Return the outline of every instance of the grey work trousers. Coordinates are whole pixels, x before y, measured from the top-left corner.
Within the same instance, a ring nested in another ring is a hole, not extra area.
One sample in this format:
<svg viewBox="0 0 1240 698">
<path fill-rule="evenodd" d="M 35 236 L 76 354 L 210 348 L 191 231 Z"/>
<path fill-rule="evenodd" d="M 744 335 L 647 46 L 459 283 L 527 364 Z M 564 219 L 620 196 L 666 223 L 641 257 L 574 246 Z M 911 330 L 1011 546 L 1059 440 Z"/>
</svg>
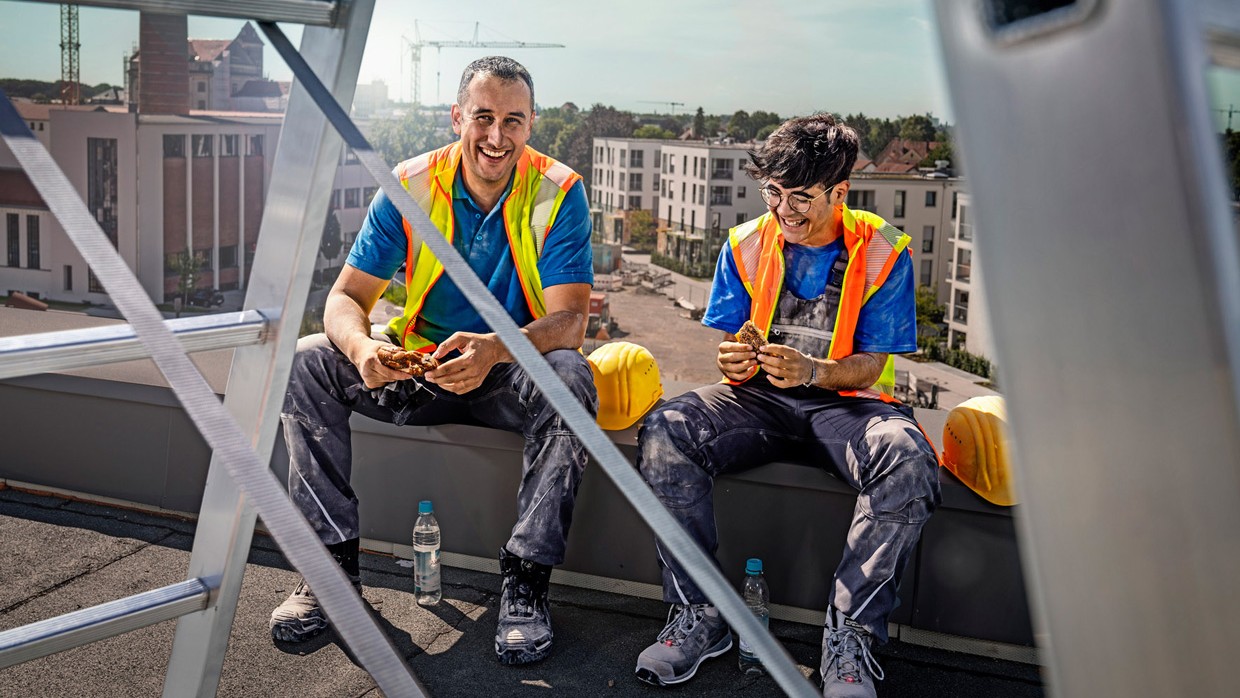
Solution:
<svg viewBox="0 0 1240 698">
<path fill-rule="evenodd" d="M 936 453 L 911 417 L 911 409 L 871 399 L 843 397 L 832 391 L 813 388 L 779 389 L 760 376 L 740 386 L 717 384 L 703 387 L 659 405 L 646 419 L 640 431 L 638 468 L 657 496 L 703 548 L 713 556 L 718 546 L 712 491 L 715 476 L 746 469 L 774 460 L 792 460 L 832 469 L 859 492 L 846 545 L 829 594 L 830 604 L 870 631 L 881 643 L 887 640 L 887 619 L 896 604 L 899 580 L 920 535 L 921 528 L 940 501 Z M 659 542 L 665 601 L 672 603 L 704 603 L 708 600 Z"/>
<path fill-rule="evenodd" d="M 522 478 L 518 491 L 518 519 L 505 546 L 510 553 L 539 564 L 556 565 L 563 561 L 575 498 L 588 456 L 581 443 L 517 363 L 497 363 L 479 387 L 461 396 L 415 378 L 393 383 L 380 390 L 366 389 L 355 366 L 322 333 L 299 340 L 281 417 L 290 458 L 288 486 L 291 499 L 327 545 L 359 537 L 358 499 L 350 485 L 352 462 L 350 415 L 357 413 L 395 425 L 479 424 L 523 434 L 525 441 Z M 554 349 L 544 357 L 589 413 L 597 413 L 597 397 L 591 370 L 580 352 Z"/>
</svg>

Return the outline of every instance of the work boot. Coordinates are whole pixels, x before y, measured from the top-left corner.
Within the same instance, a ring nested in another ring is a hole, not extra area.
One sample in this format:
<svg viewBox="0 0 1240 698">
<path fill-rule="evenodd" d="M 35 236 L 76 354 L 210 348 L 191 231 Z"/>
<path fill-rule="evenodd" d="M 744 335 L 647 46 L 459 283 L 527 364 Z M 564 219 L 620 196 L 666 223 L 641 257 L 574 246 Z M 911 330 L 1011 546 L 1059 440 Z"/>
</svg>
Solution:
<svg viewBox="0 0 1240 698">
<path fill-rule="evenodd" d="M 272 612 L 268 626 L 274 640 L 293 643 L 304 642 L 314 637 L 329 627 L 329 623 L 317 598 L 303 578 L 288 598 Z M 360 576 L 349 575 L 349 580 L 360 595 L 362 589 Z"/>
<path fill-rule="evenodd" d="M 274 640 L 295 643 L 307 641 L 328 628 L 329 623 L 318 600 L 303 577 L 290 596 L 272 612 L 268 627 Z M 328 545 L 328 550 L 341 567 L 360 596 L 362 588 L 360 580 L 359 557 L 359 538 Z"/>
<path fill-rule="evenodd" d="M 829 608 L 824 633 L 821 665 L 820 669 L 823 683 L 822 695 L 826 698 L 876 698 L 875 680 L 883 680 L 884 673 L 871 653 L 872 635 L 860 625 L 835 608 Z"/>
<path fill-rule="evenodd" d="M 732 636 L 729 628 L 714 606 L 707 604 L 684 605 L 676 604 L 669 610 L 668 621 L 655 642 L 639 655 L 635 672 L 639 680 L 657 686 L 667 686 L 681 683 L 691 679 L 702 662 L 707 659 L 727 652 L 732 646 Z"/>
<path fill-rule="evenodd" d="M 495 649 L 500 662 L 509 665 L 525 664 L 542 660 L 549 653 L 553 639 L 548 602 L 548 592 L 551 567 L 520 558 L 502 548 L 499 555 L 501 573 L 503 577 L 495 644 Z"/>
</svg>

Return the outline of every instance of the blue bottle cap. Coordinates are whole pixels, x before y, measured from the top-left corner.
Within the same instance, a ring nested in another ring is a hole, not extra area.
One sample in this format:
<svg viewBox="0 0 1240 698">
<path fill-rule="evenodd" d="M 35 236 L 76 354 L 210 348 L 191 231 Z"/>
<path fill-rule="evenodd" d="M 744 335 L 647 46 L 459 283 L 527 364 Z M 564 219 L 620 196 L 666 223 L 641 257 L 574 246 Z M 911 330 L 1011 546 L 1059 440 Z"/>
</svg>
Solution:
<svg viewBox="0 0 1240 698">
<path fill-rule="evenodd" d="M 746 567 L 746 573 L 751 575 L 762 574 L 763 570 L 763 565 L 761 559 L 757 558 L 751 558 L 747 560 Z"/>
<path fill-rule="evenodd" d="M 428 514 L 433 512 L 432 502 L 429 500 L 423 500 L 419 502 L 418 514 Z"/>
</svg>

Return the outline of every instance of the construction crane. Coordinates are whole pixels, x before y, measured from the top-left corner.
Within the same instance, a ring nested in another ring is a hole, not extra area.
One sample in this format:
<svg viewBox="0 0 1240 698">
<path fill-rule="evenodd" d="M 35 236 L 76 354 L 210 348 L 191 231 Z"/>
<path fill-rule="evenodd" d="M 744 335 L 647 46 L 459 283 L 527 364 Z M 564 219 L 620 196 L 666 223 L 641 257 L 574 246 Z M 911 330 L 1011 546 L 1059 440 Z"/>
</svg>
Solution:
<svg viewBox="0 0 1240 698">
<path fill-rule="evenodd" d="M 1240 109 L 1237 109 L 1233 104 L 1227 109 L 1214 109 L 1215 112 L 1221 113 L 1227 115 L 1227 125 L 1226 129 L 1230 131 L 1232 127 L 1232 117 L 1236 114 L 1240 114 Z"/>
<path fill-rule="evenodd" d="M 71 4 L 62 4 L 60 8 L 61 24 L 61 72 L 60 99 L 63 104 L 81 104 L 79 50 L 80 52 L 78 6 Z"/>
<path fill-rule="evenodd" d="M 639 100 L 639 103 L 667 105 L 670 107 L 671 115 L 675 116 L 675 108 L 678 106 L 684 106 L 685 103 L 673 101 Z"/>
<path fill-rule="evenodd" d="M 475 22 L 472 40 L 438 40 L 428 41 L 421 38 L 417 20 L 414 24 L 414 40 L 402 37 L 410 49 L 412 98 L 414 104 L 421 104 L 420 82 L 421 52 L 423 48 L 435 48 L 437 53 L 436 80 L 436 102 L 440 99 L 440 72 L 438 63 L 440 53 L 443 48 L 562 48 L 566 45 L 556 43 L 528 42 L 515 40 L 499 41 L 479 41 L 479 23 Z"/>
</svg>

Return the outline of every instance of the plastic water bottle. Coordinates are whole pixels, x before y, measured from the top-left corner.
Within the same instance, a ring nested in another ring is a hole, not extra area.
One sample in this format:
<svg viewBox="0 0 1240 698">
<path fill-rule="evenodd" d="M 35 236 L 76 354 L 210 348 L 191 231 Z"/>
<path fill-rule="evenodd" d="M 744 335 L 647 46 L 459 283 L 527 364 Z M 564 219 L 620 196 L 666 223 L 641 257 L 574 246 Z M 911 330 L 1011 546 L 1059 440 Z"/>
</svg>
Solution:
<svg viewBox="0 0 1240 698">
<path fill-rule="evenodd" d="M 765 628 L 769 626 L 769 590 L 763 574 L 762 560 L 756 558 L 747 559 L 745 578 L 742 595 L 746 605 Z M 740 636 L 738 665 L 741 671 L 749 676 L 766 673 L 761 662 L 744 636 Z"/>
<path fill-rule="evenodd" d="M 431 501 L 425 499 L 419 503 L 418 516 L 413 531 L 415 600 L 418 604 L 424 606 L 436 605 L 441 599 L 440 554 L 440 528 L 434 515 Z"/>
</svg>

